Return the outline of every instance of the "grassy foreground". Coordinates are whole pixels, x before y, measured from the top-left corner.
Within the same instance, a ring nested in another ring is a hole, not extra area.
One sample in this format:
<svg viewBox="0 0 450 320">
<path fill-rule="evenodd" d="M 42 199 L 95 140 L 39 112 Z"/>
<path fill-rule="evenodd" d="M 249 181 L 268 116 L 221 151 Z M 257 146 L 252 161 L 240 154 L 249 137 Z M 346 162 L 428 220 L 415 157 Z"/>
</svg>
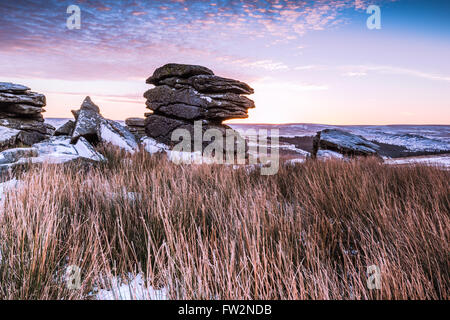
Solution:
<svg viewBox="0 0 450 320">
<path fill-rule="evenodd" d="M 405 167 L 389 167 L 371 159 L 350 162 L 336 161 L 308 161 L 303 164 L 281 166 L 278 175 L 261 177 L 259 170 L 237 169 L 228 166 L 192 165 L 174 165 L 161 156 L 151 156 L 143 152 L 129 156 L 105 149 L 110 163 L 89 167 L 77 165 L 40 167 L 18 174 L 24 185 L 16 191 L 9 193 L 4 203 L 0 219 L 0 299 L 91 299 L 95 287 L 102 287 L 100 279 L 141 272 L 154 288 L 166 288 L 171 299 L 449 299 L 450 172 L 425 166 Z M 68 265 L 78 265 L 82 272 L 81 290 L 70 290 L 63 279 Z M 369 290 L 367 286 L 367 266 L 377 265 L 381 271 L 381 289 Z"/>
</svg>

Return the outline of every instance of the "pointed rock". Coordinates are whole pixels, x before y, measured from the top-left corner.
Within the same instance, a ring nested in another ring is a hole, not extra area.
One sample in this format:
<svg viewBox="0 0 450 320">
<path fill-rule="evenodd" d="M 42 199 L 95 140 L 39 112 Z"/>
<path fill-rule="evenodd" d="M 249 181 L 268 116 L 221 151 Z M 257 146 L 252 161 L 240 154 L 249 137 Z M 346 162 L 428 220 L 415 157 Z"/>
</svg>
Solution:
<svg viewBox="0 0 450 320">
<path fill-rule="evenodd" d="M 76 116 L 76 121 L 70 142 L 75 143 L 82 137 L 86 138 L 89 142 L 96 143 L 109 143 L 132 153 L 138 148 L 138 145 L 135 136 L 125 127 L 115 121 L 103 118 L 99 112 L 99 107 L 93 103 L 91 99 L 87 97 L 78 111 L 72 111 Z"/>
<path fill-rule="evenodd" d="M 77 121 L 76 122 L 75 127 L 72 134 L 72 143 L 76 143 L 80 137 L 85 137 L 89 141 L 95 143 L 99 141 L 98 137 L 97 132 L 100 121 L 104 118 L 97 112 L 90 109 L 80 109 L 78 113 Z"/>
<path fill-rule="evenodd" d="M 95 112 L 100 113 L 100 108 L 95 104 L 94 104 L 89 96 L 87 96 L 83 102 L 81 106 L 81 110 L 90 110 Z"/>
</svg>

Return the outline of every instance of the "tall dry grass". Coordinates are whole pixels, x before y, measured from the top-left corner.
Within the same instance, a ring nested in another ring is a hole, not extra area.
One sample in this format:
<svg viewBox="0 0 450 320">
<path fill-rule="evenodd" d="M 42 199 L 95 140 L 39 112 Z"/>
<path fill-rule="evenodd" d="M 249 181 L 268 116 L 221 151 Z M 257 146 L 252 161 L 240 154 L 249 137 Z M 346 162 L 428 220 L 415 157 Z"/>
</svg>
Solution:
<svg viewBox="0 0 450 320">
<path fill-rule="evenodd" d="M 89 167 L 77 165 L 36 167 L 19 174 L 23 184 L 17 191 L 9 194 L 3 206 L 0 221 L 0 299 L 89 299 L 102 277 L 142 272 L 154 288 L 166 287 L 170 299 L 449 299 L 449 252 L 450 172 L 430 167 L 389 167 L 371 159 L 348 162 L 338 161 L 308 161 L 303 164 L 281 166 L 279 173 L 273 176 L 261 176 L 258 170 L 206 165 L 192 166 L 171 164 L 163 156 L 150 156 L 143 152 L 130 156 L 104 149 L 110 161 L 106 164 Z M 82 271 L 82 286 L 80 290 L 69 290 L 65 284 L 64 275 L 67 265 L 78 265 Z M 381 290 L 368 290 L 366 268 L 376 264 L 381 270 Z"/>
</svg>

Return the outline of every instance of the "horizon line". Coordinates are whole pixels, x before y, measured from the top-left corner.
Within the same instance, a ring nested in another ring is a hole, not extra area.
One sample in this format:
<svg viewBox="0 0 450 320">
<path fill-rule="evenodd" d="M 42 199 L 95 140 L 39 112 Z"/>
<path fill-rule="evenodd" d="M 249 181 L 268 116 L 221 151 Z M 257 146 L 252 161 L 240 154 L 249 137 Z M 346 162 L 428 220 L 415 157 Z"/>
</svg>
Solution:
<svg viewBox="0 0 450 320">
<path fill-rule="evenodd" d="M 226 125 L 274 125 L 272 126 L 281 125 L 312 125 L 335 126 L 450 126 L 450 124 L 428 124 L 406 123 L 402 123 L 380 124 L 337 124 L 315 123 L 303 123 L 299 122 L 281 123 L 266 123 L 257 122 L 253 123 L 223 123 Z M 49 117 L 45 117 L 44 121 L 48 119 L 69 120 L 73 118 L 63 118 Z M 125 120 L 111 119 L 114 121 L 126 121 Z M 135 117 L 129 117 L 132 118 L 137 118 Z"/>
</svg>

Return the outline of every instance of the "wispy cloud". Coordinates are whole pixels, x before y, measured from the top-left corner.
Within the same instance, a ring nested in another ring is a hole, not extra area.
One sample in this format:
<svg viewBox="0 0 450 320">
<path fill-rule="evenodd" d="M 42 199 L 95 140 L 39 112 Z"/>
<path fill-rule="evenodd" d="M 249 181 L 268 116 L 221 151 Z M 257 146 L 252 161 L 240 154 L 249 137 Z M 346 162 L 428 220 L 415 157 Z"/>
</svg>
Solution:
<svg viewBox="0 0 450 320">
<path fill-rule="evenodd" d="M 321 91 L 328 90 L 329 86 L 325 84 L 316 83 L 312 83 L 297 81 L 286 81 L 275 79 L 272 77 L 264 77 L 252 83 L 253 87 L 261 89 L 263 91 L 270 90 L 276 92 L 287 92 L 287 91 L 291 92 L 314 91 Z"/>
<path fill-rule="evenodd" d="M 404 75 L 432 80 L 450 82 L 450 76 L 434 73 L 427 72 L 418 70 L 393 66 L 382 66 L 360 65 L 354 66 L 344 66 L 340 68 L 346 70 L 343 74 L 344 76 L 348 76 L 352 77 L 357 76 L 366 76 L 372 73 L 384 74 L 399 75 Z"/>
<path fill-rule="evenodd" d="M 285 70 L 289 69 L 289 67 L 283 63 L 270 60 L 259 60 L 261 61 L 257 61 L 248 63 L 244 63 L 244 66 L 256 68 L 260 68 L 271 71 L 278 70 Z"/>
</svg>

